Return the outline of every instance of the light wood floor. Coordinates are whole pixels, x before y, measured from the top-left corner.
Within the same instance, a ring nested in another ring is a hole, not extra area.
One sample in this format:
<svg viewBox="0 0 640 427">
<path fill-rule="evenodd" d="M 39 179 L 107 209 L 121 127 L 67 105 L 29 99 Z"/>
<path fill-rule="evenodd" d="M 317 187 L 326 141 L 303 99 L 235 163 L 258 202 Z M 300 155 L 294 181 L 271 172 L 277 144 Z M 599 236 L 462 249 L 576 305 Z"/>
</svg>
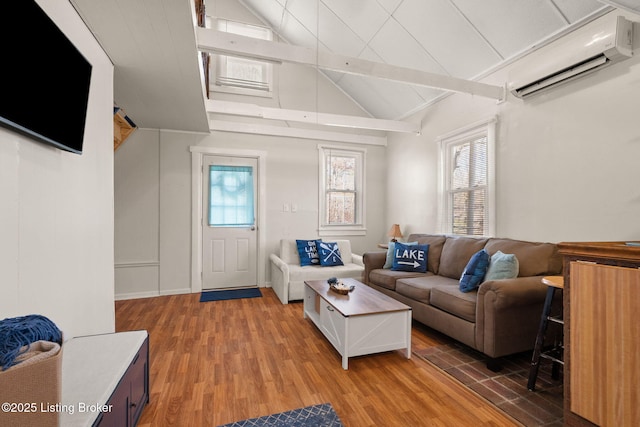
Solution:
<svg viewBox="0 0 640 427">
<path fill-rule="evenodd" d="M 303 319 L 301 303 L 282 305 L 270 288 L 262 288 L 263 298 L 199 303 L 199 294 L 176 295 L 116 302 L 116 331 L 147 329 L 150 335 L 150 403 L 143 412 L 139 426 L 212 426 L 328 402 L 332 405 L 346 427 L 375 426 L 514 426 L 518 425 L 500 411 L 428 363 L 414 356 L 409 361 L 398 351 L 351 358 L 348 372 L 342 369 L 340 356 L 308 319 Z M 415 322 L 412 333 L 412 348 L 416 350 L 439 344 L 440 335 Z"/>
</svg>

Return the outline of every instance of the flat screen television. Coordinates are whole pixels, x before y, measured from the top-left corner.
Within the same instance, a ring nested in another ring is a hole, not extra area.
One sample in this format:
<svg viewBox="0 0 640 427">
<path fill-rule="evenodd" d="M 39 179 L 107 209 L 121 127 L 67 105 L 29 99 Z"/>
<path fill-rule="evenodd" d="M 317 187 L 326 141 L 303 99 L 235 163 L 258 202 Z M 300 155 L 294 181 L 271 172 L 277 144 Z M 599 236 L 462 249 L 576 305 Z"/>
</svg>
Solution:
<svg viewBox="0 0 640 427">
<path fill-rule="evenodd" d="M 0 55 L 2 59 L 2 69 L 0 73 L 0 125 L 61 149 L 78 154 L 82 153 L 92 66 L 34 0 L 11 0 L 0 5 Z"/>
</svg>

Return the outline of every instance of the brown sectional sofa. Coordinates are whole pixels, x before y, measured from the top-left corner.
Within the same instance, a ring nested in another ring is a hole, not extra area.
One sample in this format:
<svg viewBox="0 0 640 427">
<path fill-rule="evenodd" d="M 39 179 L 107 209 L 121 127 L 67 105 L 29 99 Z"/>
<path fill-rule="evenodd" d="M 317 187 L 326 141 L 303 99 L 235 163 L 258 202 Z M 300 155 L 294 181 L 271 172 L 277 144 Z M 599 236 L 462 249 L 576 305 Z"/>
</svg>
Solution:
<svg viewBox="0 0 640 427">
<path fill-rule="evenodd" d="M 541 278 L 548 275 L 560 275 L 562 268 L 562 261 L 555 244 L 530 242 L 501 238 L 477 238 L 422 234 L 411 234 L 406 241 L 429 245 L 426 273 L 395 271 L 383 268 L 387 252 L 367 252 L 362 256 L 365 268 L 363 280 L 368 285 L 412 307 L 413 318 L 418 321 L 451 337 L 489 356 L 491 369 L 499 368 L 499 357 L 532 349 L 534 345 L 547 287 L 541 283 Z M 491 255 L 499 250 L 506 254 L 515 254 L 519 263 L 518 278 L 486 281 L 475 291 L 464 293 L 459 290 L 459 280 L 470 258 L 483 248 Z"/>
</svg>

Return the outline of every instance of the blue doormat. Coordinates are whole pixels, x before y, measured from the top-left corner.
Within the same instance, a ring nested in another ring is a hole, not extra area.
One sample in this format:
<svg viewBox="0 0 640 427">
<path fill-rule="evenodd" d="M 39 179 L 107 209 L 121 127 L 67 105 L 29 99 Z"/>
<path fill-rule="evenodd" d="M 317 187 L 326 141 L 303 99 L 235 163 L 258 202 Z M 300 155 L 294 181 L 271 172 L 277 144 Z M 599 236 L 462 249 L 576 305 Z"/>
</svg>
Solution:
<svg viewBox="0 0 640 427">
<path fill-rule="evenodd" d="M 325 403 L 306 407 L 294 410 L 256 418 L 249 419 L 228 424 L 219 427 L 344 427 L 341 421 L 330 403 Z"/>
<path fill-rule="evenodd" d="M 246 288 L 244 289 L 218 290 L 212 291 L 206 291 L 201 293 L 200 302 L 216 301 L 225 300 L 235 299 L 250 298 L 261 297 L 262 295 L 259 288 Z"/>
</svg>

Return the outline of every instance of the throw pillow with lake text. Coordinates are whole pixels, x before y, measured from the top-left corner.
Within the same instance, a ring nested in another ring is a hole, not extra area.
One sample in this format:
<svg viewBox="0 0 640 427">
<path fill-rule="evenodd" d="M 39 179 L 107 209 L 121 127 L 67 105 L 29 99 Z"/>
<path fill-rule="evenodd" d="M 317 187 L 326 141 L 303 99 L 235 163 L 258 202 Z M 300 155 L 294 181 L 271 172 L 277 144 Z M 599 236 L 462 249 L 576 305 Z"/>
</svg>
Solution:
<svg viewBox="0 0 640 427">
<path fill-rule="evenodd" d="M 321 240 L 296 240 L 297 247 L 301 266 L 320 265 L 320 262 L 317 250 L 317 242 Z"/>
<path fill-rule="evenodd" d="M 417 244 L 413 245 L 405 244 L 399 242 L 395 242 L 392 271 L 397 271 L 419 272 L 424 273 L 427 271 L 427 258 L 429 245 L 421 245 Z"/>
</svg>

